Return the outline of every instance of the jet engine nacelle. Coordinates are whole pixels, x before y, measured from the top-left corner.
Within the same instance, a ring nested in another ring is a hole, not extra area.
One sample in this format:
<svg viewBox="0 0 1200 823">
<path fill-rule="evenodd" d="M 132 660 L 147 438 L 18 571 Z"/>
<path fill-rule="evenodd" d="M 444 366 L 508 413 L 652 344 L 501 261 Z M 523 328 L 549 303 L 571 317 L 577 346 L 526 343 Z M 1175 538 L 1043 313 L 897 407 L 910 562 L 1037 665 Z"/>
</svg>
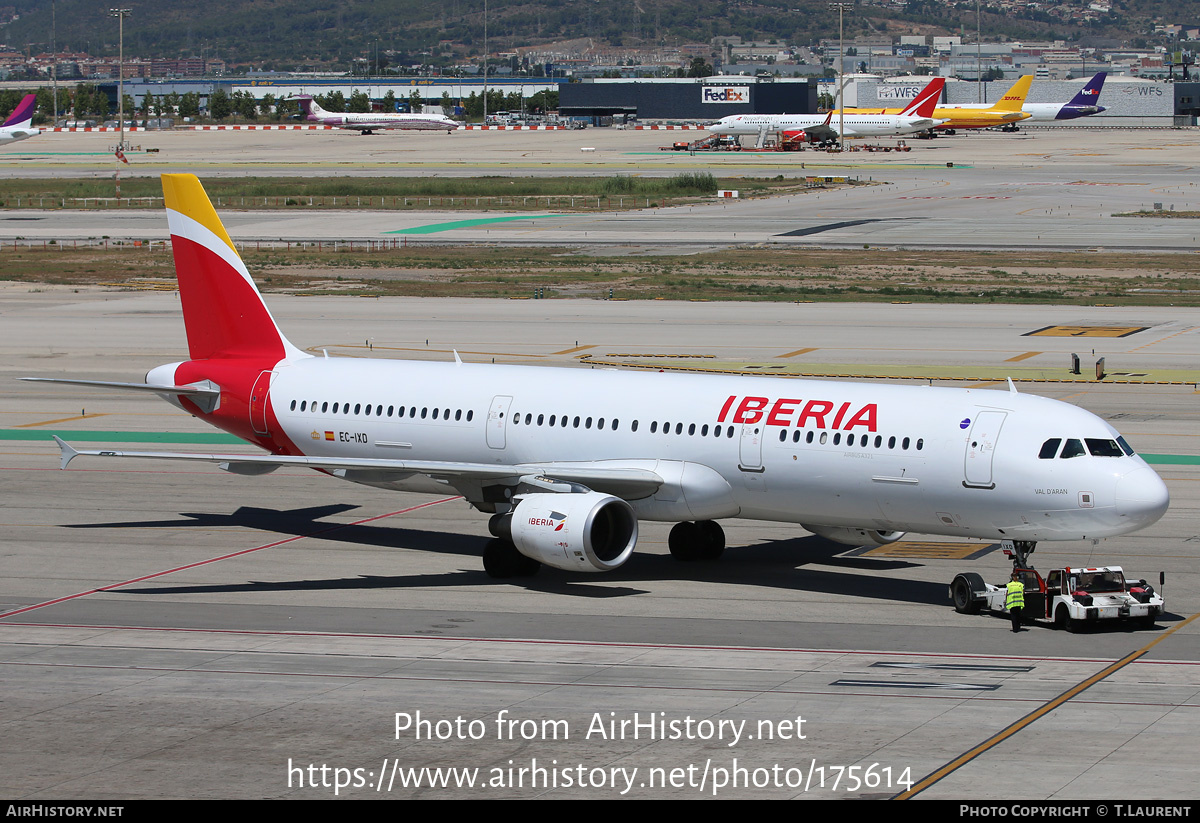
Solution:
<svg viewBox="0 0 1200 823">
<path fill-rule="evenodd" d="M 630 505 L 620 498 L 598 492 L 590 491 L 585 493 L 562 493 L 532 494 L 523 496 L 506 524 L 513 543 L 520 553 L 543 564 L 564 570 L 590 572 L 603 572 L 618 568 L 629 558 L 636 544 L 638 533 L 637 519 Z"/>
<path fill-rule="evenodd" d="M 905 536 L 905 532 L 891 531 L 883 531 L 850 527 L 835 527 L 808 525 L 802 524 L 803 528 L 826 539 L 837 543 L 855 546 L 869 545 L 885 545 L 895 542 Z"/>
</svg>

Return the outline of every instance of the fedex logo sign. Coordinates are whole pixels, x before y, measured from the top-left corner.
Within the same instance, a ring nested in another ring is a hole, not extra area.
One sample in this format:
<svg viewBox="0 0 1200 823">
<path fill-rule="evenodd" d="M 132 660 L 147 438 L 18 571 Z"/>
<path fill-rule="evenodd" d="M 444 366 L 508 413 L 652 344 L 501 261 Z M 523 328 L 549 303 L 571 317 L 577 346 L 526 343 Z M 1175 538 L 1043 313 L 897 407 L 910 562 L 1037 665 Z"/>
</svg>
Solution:
<svg viewBox="0 0 1200 823">
<path fill-rule="evenodd" d="M 702 92 L 702 103 L 739 103 L 744 104 L 749 103 L 749 92 L 748 88 L 729 87 L 725 88 L 703 87 Z"/>
</svg>

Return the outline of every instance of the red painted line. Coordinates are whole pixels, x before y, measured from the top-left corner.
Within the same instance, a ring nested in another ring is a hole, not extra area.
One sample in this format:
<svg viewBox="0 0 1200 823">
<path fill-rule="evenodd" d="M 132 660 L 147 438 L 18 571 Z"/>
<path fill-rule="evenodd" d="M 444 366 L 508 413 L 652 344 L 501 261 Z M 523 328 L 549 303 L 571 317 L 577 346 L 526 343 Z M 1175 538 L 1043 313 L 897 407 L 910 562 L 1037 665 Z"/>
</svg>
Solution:
<svg viewBox="0 0 1200 823">
<path fill-rule="evenodd" d="M 1111 664 L 1116 658 L 1099 658 L 1032 655 L 1011 655 L 927 652 L 908 652 L 791 647 L 757 647 L 631 642 L 582 641 L 522 638 L 495 638 L 447 635 L 411 635 L 353 632 L 286 631 L 247 629 L 224 629 L 134 626 L 115 624 L 87 624 L 24 622 L 0 622 L 0 627 L 13 626 L 36 628 L 100 629 L 106 630 L 253 636 L 301 637 L 465 642 L 487 644 L 510 644 L 536 646 L 559 646 L 589 648 L 634 648 L 759 653 L 817 654 L 849 657 L 910 658 L 992 661 L 1050 662 L 1088 664 Z M 1141 660 L 1135 661 L 1140 665 L 1199 666 L 1200 661 Z M 454 497 L 427 503 L 420 506 L 362 521 L 366 522 L 458 499 Z M 20 613 L 14 610 L 1 617 Z"/>
<path fill-rule="evenodd" d="M 303 535 L 298 535 L 263 545 L 238 551 L 120 582 L 9 611 L 0 614 L 0 619 L 6 618 L 86 596 L 94 593 L 114 590 L 129 585 L 157 578 L 181 571 L 287 544 L 293 542 L 330 533 L 346 528 L 415 511 L 459 499 L 458 495 L 420 504 L 401 510 L 367 518 L 347 524 L 334 525 Z"/>
</svg>

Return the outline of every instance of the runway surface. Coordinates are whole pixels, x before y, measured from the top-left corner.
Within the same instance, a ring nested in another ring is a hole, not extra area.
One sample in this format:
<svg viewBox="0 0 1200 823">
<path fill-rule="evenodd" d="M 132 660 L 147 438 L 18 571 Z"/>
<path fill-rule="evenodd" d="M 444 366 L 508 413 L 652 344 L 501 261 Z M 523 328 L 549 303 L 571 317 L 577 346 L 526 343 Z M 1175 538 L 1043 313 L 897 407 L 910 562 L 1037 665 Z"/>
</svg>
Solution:
<svg viewBox="0 0 1200 823">
<path fill-rule="evenodd" d="M 387 493 L 289 469 L 255 479 L 199 468 L 79 460 L 63 473 L 48 433 L 114 445 L 166 439 L 154 448 L 209 451 L 208 428 L 158 400 L 13 381 L 28 375 L 130 380 L 186 352 L 174 294 L 0 285 L 1 433 L 0 646 L 7 746 L 0 750 L 0 791 L 13 798 L 266 797 L 677 797 L 778 798 L 891 797 L 1001 732 L 997 742 L 917 794 L 917 798 L 1026 799 L 1184 799 L 1193 797 L 1200 677 L 1197 613 L 1197 397 L 1194 386 L 1023 384 L 1020 389 L 1068 400 L 1110 419 L 1154 464 L 1171 488 L 1172 509 L 1142 533 L 1103 541 L 1039 545 L 1037 566 L 1113 562 L 1156 583 L 1162 571 L 1169 614 L 1153 629 L 1107 629 L 1075 635 L 1037 626 L 1014 636 L 1003 618 L 955 614 L 945 590 L 956 571 L 977 571 L 994 583 L 1006 576 L 1006 558 L 982 544 L 860 553 L 786 525 L 740 521 L 727 525 L 730 547 L 716 564 L 679 564 L 667 553 L 665 525 L 646 524 L 634 559 L 614 573 L 584 578 L 550 570 L 522 583 L 492 581 L 480 568 L 487 520 L 456 499 Z M 1064 369 L 1072 350 L 1124 370 L 1200 367 L 1200 334 L 1190 311 L 1163 308 L 827 305 L 307 298 L 270 297 L 274 317 L 298 346 L 356 356 L 412 356 L 584 367 L 579 355 L 641 350 L 768 364 L 784 360 L 875 365 L 1004 364 Z M 1028 337 L 1027 333 L 1053 324 L 1138 327 L 1126 338 Z"/>
</svg>

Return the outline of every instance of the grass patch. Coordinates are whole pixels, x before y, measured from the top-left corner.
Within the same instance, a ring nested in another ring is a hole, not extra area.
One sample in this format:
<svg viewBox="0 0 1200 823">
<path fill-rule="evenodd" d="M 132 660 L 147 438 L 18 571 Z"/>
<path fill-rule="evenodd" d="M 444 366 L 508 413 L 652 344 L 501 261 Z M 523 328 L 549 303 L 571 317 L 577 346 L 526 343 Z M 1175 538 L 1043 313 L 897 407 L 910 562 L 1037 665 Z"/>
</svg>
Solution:
<svg viewBox="0 0 1200 823">
<path fill-rule="evenodd" d="M 730 249 L 697 256 L 615 257 L 562 248 L 522 248 L 467 245 L 415 245 L 386 250 L 332 249 L 327 245 L 292 249 L 243 246 L 242 256 L 264 292 L 304 294 L 391 295 L 475 297 L 531 297 L 537 288 L 547 297 L 607 298 L 610 289 L 617 298 L 848 302 L 1025 303 L 1200 306 L 1200 256 L 1023 252 L 942 252 L 934 264 L 925 252 L 775 248 Z M 59 246 L 6 248 L 2 279 L 41 287 L 48 284 L 158 290 L 175 288 L 172 254 L 159 243 L 150 248 L 110 244 L 109 248 Z"/>
<path fill-rule="evenodd" d="M 465 178 L 414 177 L 345 178 L 210 178 L 203 183 L 217 208 L 276 209 L 447 209 L 617 209 L 681 204 L 713 196 L 719 188 L 740 187 L 750 195 L 803 188 L 803 181 L 720 180 L 705 172 L 687 172 L 668 177 L 651 177 L 616 175 L 608 177 L 487 177 Z M 159 207 L 162 195 L 161 183 L 154 177 L 132 177 L 121 180 L 122 201 L 116 201 L 113 181 L 89 178 L 0 180 L 0 202 L 11 208 L 72 208 Z"/>
</svg>

